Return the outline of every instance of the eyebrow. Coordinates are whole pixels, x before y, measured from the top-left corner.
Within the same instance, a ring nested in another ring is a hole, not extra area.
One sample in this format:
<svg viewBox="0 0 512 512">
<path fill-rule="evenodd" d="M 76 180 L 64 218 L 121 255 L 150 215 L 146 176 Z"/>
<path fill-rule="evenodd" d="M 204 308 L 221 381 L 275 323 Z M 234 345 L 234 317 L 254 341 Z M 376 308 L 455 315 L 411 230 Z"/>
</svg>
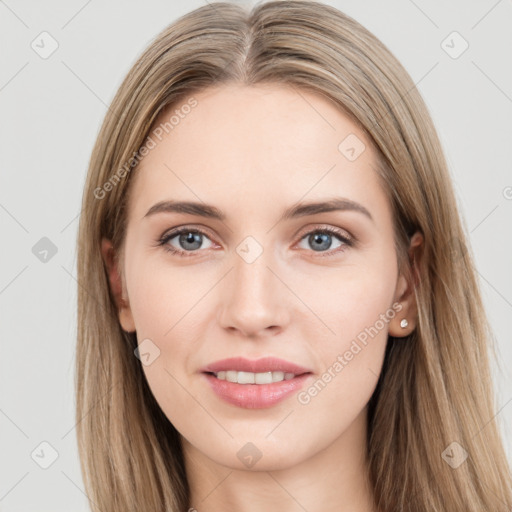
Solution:
<svg viewBox="0 0 512 512">
<path fill-rule="evenodd" d="M 287 209 L 282 215 L 278 222 L 295 218 L 313 215 L 326 212 L 339 211 L 353 211 L 361 213 L 373 221 L 373 218 L 369 211 L 362 205 L 349 199 L 336 197 L 317 202 L 299 203 Z M 200 202 L 166 200 L 158 202 L 149 209 L 144 218 L 160 213 L 178 213 L 187 214 L 224 221 L 227 216 L 215 206 Z"/>
</svg>

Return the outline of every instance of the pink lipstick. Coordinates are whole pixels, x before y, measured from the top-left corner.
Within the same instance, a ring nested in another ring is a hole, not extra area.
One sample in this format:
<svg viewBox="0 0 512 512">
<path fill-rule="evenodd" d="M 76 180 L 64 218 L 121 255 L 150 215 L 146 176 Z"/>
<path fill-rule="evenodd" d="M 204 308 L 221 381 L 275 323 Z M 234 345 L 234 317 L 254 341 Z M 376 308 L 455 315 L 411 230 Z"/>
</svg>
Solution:
<svg viewBox="0 0 512 512">
<path fill-rule="evenodd" d="M 244 408 L 255 409 L 271 407 L 284 399 L 304 386 L 305 381 L 312 375 L 312 371 L 294 363 L 273 357 L 269 357 L 253 360 L 238 357 L 217 361 L 201 369 L 211 388 L 220 398 L 231 404 Z"/>
</svg>

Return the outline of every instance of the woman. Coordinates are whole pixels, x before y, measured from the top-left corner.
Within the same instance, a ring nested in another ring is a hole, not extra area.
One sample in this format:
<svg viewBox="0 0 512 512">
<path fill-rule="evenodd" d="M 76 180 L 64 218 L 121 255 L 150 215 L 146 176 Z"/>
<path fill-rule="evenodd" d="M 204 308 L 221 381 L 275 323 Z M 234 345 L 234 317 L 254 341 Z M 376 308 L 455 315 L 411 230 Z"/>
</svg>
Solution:
<svg viewBox="0 0 512 512">
<path fill-rule="evenodd" d="M 317 2 L 279 1 L 259 4 L 250 12 L 229 3 L 213 3 L 187 14 L 163 31 L 136 62 L 114 98 L 94 147 L 84 193 L 78 245 L 79 303 L 77 362 L 77 396 L 78 438 L 84 479 L 90 500 L 99 510 L 120 511 L 246 510 L 429 511 L 511 511 L 511 476 L 497 427 L 487 351 L 491 338 L 441 146 L 423 100 L 405 70 L 381 42 L 349 16 Z"/>
</svg>

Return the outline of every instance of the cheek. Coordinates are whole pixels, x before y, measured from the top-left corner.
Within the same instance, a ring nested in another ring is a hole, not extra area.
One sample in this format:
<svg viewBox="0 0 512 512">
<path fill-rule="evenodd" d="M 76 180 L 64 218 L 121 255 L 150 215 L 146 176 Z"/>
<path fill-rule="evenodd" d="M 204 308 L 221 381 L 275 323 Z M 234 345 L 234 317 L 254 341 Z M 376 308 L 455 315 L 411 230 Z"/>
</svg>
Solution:
<svg viewBox="0 0 512 512">
<path fill-rule="evenodd" d="M 152 258 L 134 257 L 131 266 L 132 270 L 131 274 L 127 274 L 127 283 L 130 305 L 139 338 L 146 337 L 160 339 L 174 337 L 181 324 L 186 324 L 195 313 L 194 308 L 212 285 L 210 281 L 200 278 L 200 273 L 187 270 L 174 267 L 163 258 Z"/>
<path fill-rule="evenodd" d="M 324 300 L 319 294 L 315 298 L 325 306 L 323 312 L 325 323 L 333 328 L 335 335 L 330 335 L 315 343 L 312 349 L 319 361 L 319 372 L 311 383 L 296 395 L 296 421 L 303 421 L 317 449 L 321 449 L 342 432 L 346 431 L 367 405 L 375 389 L 382 368 L 388 336 L 389 321 L 395 316 L 397 310 L 392 307 L 394 288 L 394 277 L 392 271 L 384 278 L 372 272 L 358 274 L 354 272 L 353 279 L 340 279 L 340 289 L 331 295 L 331 301 Z M 293 431 L 282 430 L 282 440 L 288 435 L 293 437 Z"/>
<path fill-rule="evenodd" d="M 302 293 L 308 300 L 308 304 L 318 315 L 329 330 L 321 329 L 328 334 L 322 336 L 314 335 L 313 330 L 307 334 L 317 361 L 320 372 L 314 384 L 297 397 L 301 405 L 307 405 L 306 409 L 318 411 L 318 422 L 325 421 L 324 411 L 332 411 L 332 415 L 340 414 L 339 421 L 343 421 L 342 416 L 349 411 L 353 413 L 360 410 L 370 398 L 378 379 L 381 369 L 388 337 L 389 322 L 397 313 L 397 308 L 393 306 L 397 268 L 393 258 L 394 253 L 390 252 L 391 256 L 387 259 L 370 254 L 364 264 L 332 270 L 327 279 L 316 280 L 317 287 L 308 282 L 303 283 Z"/>
<path fill-rule="evenodd" d="M 190 412 L 193 380 L 190 375 L 195 369 L 193 365 L 193 357 L 198 348 L 196 344 L 202 329 L 197 317 L 201 314 L 202 298 L 211 286 L 198 278 L 190 279 L 191 275 L 165 264 L 133 259 L 132 266 L 135 271 L 127 282 L 130 304 L 137 332 L 138 344 L 145 343 L 151 356 L 147 363 L 142 359 L 144 373 L 153 395 L 165 414 L 178 430 L 188 432 L 194 423 L 203 424 L 208 420 L 201 414 L 202 408 Z"/>
<path fill-rule="evenodd" d="M 134 252 L 127 268 L 127 285 L 131 310 L 136 328 L 139 344 L 145 342 L 150 350 L 157 355 L 152 363 L 142 367 L 157 401 L 168 401 L 168 406 L 164 410 L 181 410 L 178 406 L 187 406 L 185 389 L 189 389 L 193 378 L 192 374 L 197 371 L 197 353 L 204 353 L 200 346 L 208 329 L 208 324 L 214 311 L 208 295 L 218 278 L 207 271 L 194 270 L 193 265 L 181 268 L 174 266 L 163 258 L 147 258 Z"/>
<path fill-rule="evenodd" d="M 331 356 L 333 352 L 348 349 L 351 340 L 358 338 L 363 342 L 368 329 L 376 325 L 378 334 L 372 328 L 372 337 L 386 339 L 389 320 L 395 315 L 392 305 L 396 286 L 397 270 L 393 252 L 389 252 L 389 257 L 379 256 L 376 252 L 363 255 L 360 260 L 349 265 L 340 264 L 339 268 L 324 269 L 308 276 L 301 276 L 294 284 L 294 292 L 305 301 L 314 314 L 307 315 L 314 322 L 320 335 L 308 337 L 311 341 L 320 340 L 315 349 Z M 304 327 L 308 324 L 297 316 L 296 323 Z M 383 315 L 387 315 L 383 324 Z M 387 254 L 384 250 L 381 254 Z"/>
</svg>

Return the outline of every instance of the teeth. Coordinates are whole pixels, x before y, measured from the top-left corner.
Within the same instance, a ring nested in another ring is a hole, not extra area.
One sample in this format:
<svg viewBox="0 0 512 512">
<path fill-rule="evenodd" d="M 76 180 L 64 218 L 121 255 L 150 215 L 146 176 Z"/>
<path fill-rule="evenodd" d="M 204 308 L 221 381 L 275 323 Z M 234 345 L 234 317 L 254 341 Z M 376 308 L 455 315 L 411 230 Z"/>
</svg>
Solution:
<svg viewBox="0 0 512 512">
<path fill-rule="evenodd" d="M 286 373 L 279 371 L 258 373 L 239 371 L 230 370 L 226 371 L 220 371 L 214 374 L 218 379 L 241 384 L 267 384 L 280 381 L 293 379 L 296 375 L 292 373 Z"/>
</svg>

